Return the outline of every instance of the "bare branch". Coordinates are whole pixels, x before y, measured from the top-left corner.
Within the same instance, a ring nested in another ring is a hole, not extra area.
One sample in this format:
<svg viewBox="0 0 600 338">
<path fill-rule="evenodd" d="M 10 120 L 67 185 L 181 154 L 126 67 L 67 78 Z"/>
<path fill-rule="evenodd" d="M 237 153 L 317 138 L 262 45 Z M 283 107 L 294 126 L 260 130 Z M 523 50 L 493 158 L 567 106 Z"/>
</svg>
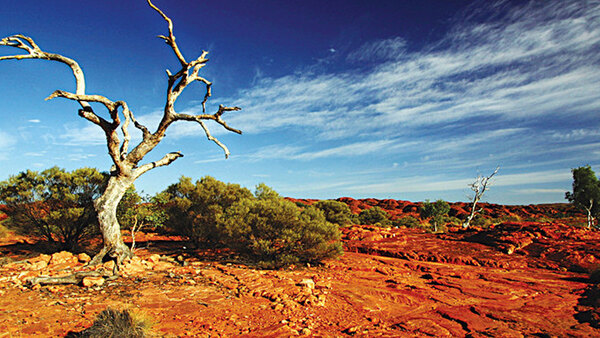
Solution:
<svg viewBox="0 0 600 338">
<path fill-rule="evenodd" d="M 162 158 L 160 160 L 145 164 L 139 167 L 133 171 L 133 177 L 137 178 L 146 172 L 154 168 L 168 165 L 177 159 L 184 156 L 179 152 L 172 152 L 167 154 Z"/>
<path fill-rule="evenodd" d="M 480 200 L 483 196 L 488 186 L 489 182 L 492 178 L 498 171 L 500 167 L 498 166 L 492 174 L 486 177 L 478 175 L 474 182 L 469 185 L 474 192 L 474 196 L 472 198 L 472 202 L 471 211 L 467 219 L 463 224 L 463 228 L 468 228 L 470 224 L 476 213 L 482 210 L 476 210 L 476 205 Z"/>
<path fill-rule="evenodd" d="M 198 120 L 198 122 L 201 126 L 205 132 L 206 135 L 208 139 L 209 140 L 214 142 L 223 149 L 225 154 L 225 158 L 227 159 L 230 155 L 229 149 L 222 143 L 219 140 L 212 136 L 209 130 L 206 126 L 202 120 Z"/>
<path fill-rule="evenodd" d="M 80 95 L 85 94 L 85 80 L 83 72 L 77 62 L 71 59 L 61 55 L 42 51 L 36 43 L 29 37 L 19 34 L 7 37 L 0 40 L 0 45 L 4 45 L 21 49 L 27 52 L 29 54 L 21 55 L 17 55 L 0 57 L 0 61 L 5 60 L 14 59 L 18 60 L 25 59 L 41 59 L 61 62 L 69 66 L 73 73 L 76 80 L 76 93 Z M 79 101 L 83 109 L 90 105 L 84 101 Z"/>
<path fill-rule="evenodd" d="M 181 53 L 175 41 L 175 37 L 173 33 L 173 23 L 171 19 L 167 16 L 149 0 L 147 0 L 148 4 L 163 17 L 163 18 L 168 24 L 169 35 L 168 37 L 161 35 L 157 36 L 164 40 L 169 45 L 170 45 L 180 62 L 184 68 L 188 64 L 187 62 Z"/>
</svg>

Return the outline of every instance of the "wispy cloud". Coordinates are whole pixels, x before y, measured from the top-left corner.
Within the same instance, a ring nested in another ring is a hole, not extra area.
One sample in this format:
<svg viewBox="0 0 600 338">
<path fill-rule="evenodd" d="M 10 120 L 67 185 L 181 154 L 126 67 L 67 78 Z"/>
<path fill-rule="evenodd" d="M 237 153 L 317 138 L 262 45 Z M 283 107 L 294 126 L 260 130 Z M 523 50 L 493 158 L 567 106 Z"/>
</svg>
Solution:
<svg viewBox="0 0 600 338">
<path fill-rule="evenodd" d="M 523 189 L 515 190 L 515 193 L 522 194 L 560 194 L 564 195 L 566 190 L 562 189 L 542 189 L 544 188 L 537 189 L 533 188 L 531 189 Z"/>
<path fill-rule="evenodd" d="M 358 194 L 370 195 L 377 194 L 390 194 L 420 192 L 435 192 L 462 191 L 467 189 L 468 185 L 474 181 L 474 177 L 457 179 L 450 179 L 442 177 L 422 176 L 412 176 L 397 179 L 389 182 L 369 184 L 357 184 L 347 189 Z M 496 175 L 490 185 L 498 187 L 505 186 L 521 186 L 531 184 L 561 182 L 570 179 L 570 172 L 562 170 L 551 170 L 549 171 L 543 171 L 502 175 Z"/>
<path fill-rule="evenodd" d="M 12 136 L 7 133 L 0 131 L 0 149 L 5 149 L 14 145 L 16 142 L 13 136 Z"/>
<path fill-rule="evenodd" d="M 599 3 L 562 2 L 539 2 L 510 9 L 502 8 L 504 15 L 492 17 L 492 22 L 479 23 L 467 15 L 467 23 L 460 23 L 437 45 L 428 47 L 421 51 L 406 52 L 401 36 L 368 43 L 347 56 L 354 60 L 360 55 L 369 56 L 371 62 L 380 61 L 367 70 L 317 74 L 297 74 L 276 78 L 261 78 L 254 87 L 241 91 L 235 103 L 246 108 L 244 112 L 230 120 L 251 134 L 279 128 L 296 127 L 306 128 L 321 138 L 342 138 L 363 133 L 382 132 L 388 135 L 398 133 L 399 128 L 423 128 L 473 119 L 498 118 L 513 120 L 527 118 L 573 115 L 592 109 L 600 109 L 600 91 L 596 90 L 600 79 L 600 56 L 597 52 L 600 42 Z"/>
<path fill-rule="evenodd" d="M 16 142 L 15 138 L 11 135 L 7 133 L 0 131 L 0 160 L 3 160 L 7 158 L 5 151 L 10 148 L 16 144 Z"/>
</svg>

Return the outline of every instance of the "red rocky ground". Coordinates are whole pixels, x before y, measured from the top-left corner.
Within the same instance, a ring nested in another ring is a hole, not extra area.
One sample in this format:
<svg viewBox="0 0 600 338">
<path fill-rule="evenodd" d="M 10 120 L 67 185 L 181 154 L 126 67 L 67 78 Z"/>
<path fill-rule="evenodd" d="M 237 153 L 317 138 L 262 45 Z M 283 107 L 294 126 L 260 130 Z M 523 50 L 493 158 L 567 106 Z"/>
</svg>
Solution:
<svg viewBox="0 0 600 338">
<path fill-rule="evenodd" d="M 600 336 L 597 286 L 589 281 L 588 271 L 596 266 L 600 257 L 600 233 L 559 223 L 522 222 L 501 224 L 487 229 L 457 230 L 444 234 L 432 234 L 416 229 L 385 229 L 366 226 L 355 226 L 342 229 L 346 252 L 340 259 L 325 262 L 323 266 L 270 271 L 257 270 L 240 263 L 233 256 L 223 252 L 188 250 L 180 238 L 149 235 L 138 239 L 145 248 L 137 252 L 138 257 L 124 265 L 121 278 L 89 278 L 80 285 L 28 286 L 26 281 L 35 276 L 68 274 L 81 269 L 88 257 L 64 252 L 46 256 L 39 254 L 39 247 L 29 239 L 10 236 L 0 246 L 4 258 L 0 270 L 0 332 L 0 336 L 64 336 L 70 331 L 80 331 L 90 325 L 97 314 L 109 306 L 130 308 L 145 313 L 155 321 L 154 332 L 161 336 L 246 336 L 251 337 L 303 335 L 334 336 L 447 337 Z M 529 215 L 552 214 L 552 206 L 533 206 Z M 373 201 L 373 205 L 387 203 L 392 207 L 412 210 L 412 204 Z M 558 204 L 556 212 L 564 216 L 566 206 Z M 113 271 L 109 263 L 97 271 Z M 370 202 L 366 200 L 355 204 L 357 208 Z"/>
</svg>

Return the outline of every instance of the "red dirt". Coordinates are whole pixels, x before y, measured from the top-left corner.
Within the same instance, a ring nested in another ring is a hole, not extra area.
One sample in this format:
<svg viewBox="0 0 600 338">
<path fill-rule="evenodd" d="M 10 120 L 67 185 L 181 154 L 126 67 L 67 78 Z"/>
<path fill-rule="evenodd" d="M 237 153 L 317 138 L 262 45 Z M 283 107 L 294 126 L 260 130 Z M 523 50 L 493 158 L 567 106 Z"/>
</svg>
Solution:
<svg viewBox="0 0 600 338">
<path fill-rule="evenodd" d="M 5 238 L 0 244 L 4 262 L 0 268 L 0 331 L 10 336 L 60 336 L 89 327 L 97 314 L 109 306 L 130 308 L 144 312 L 155 321 L 154 332 L 164 336 L 288 336 L 300 334 L 323 336 L 342 336 L 346 335 L 400 337 L 429 336 L 442 337 L 600 336 L 599 288 L 590 282 L 586 271 L 595 267 L 600 256 L 600 233 L 557 223 L 522 222 L 501 224 L 487 229 L 471 229 L 433 235 L 417 229 L 387 229 L 365 226 L 355 226 L 342 229 L 346 252 L 342 257 L 317 267 L 300 267 L 274 271 L 256 270 L 239 262 L 231 253 L 208 250 L 189 250 L 180 238 L 149 234 L 137 239 L 145 248 L 137 252 L 139 257 L 122 268 L 123 276 L 115 280 L 106 280 L 103 285 L 86 287 L 73 285 L 27 287 L 26 280 L 32 276 L 65 274 L 82 269 L 84 264 L 68 253 L 40 257 L 38 245 L 28 243 L 26 238 Z M 389 210 L 412 210 L 413 202 L 364 200 L 353 204 L 352 209 L 385 204 Z M 529 214 L 551 213 L 551 207 L 531 206 Z M 489 206 L 490 211 L 499 210 L 512 212 L 510 206 L 499 208 Z"/>
</svg>

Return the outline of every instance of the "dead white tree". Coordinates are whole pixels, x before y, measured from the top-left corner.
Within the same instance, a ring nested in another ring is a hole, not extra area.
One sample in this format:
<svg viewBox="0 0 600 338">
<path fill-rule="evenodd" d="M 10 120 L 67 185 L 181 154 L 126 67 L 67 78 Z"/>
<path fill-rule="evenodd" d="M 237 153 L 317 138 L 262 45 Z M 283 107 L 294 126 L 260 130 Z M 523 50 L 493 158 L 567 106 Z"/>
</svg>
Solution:
<svg viewBox="0 0 600 338">
<path fill-rule="evenodd" d="M 25 54 L 0 57 L 0 60 L 14 60 L 37 59 L 61 62 L 71 68 L 76 82 L 76 89 L 74 93 L 56 89 L 46 100 L 58 97 L 77 101 L 81 107 L 78 111 L 79 115 L 101 128 L 106 136 L 108 152 L 113 162 L 107 187 L 103 194 L 94 202 L 103 239 L 103 249 L 92 259 L 92 264 L 101 262 L 106 254 L 116 260 L 118 265 L 126 258 L 132 256 L 131 250 L 124 244 L 116 214 L 117 206 L 127 189 L 135 180 L 148 171 L 155 168 L 168 165 L 183 155 L 179 152 L 170 152 L 159 160 L 147 163 L 141 163 L 144 157 L 161 142 L 168 127 L 176 121 L 187 121 L 199 123 L 209 140 L 214 142 L 224 150 L 226 159 L 230 153 L 227 147 L 211 134 L 204 121 L 213 120 L 229 131 L 240 134 L 240 130 L 231 127 L 221 118 L 225 112 L 241 110 L 239 107 L 228 107 L 221 105 L 214 114 L 206 114 L 205 104 L 211 95 L 212 83 L 199 75 L 199 71 L 208 64 L 207 51 L 203 51 L 199 57 L 190 61 L 184 57 L 175 40 L 172 20 L 167 16 L 149 0 L 147 0 L 148 5 L 159 14 L 168 23 L 168 36 L 158 35 L 173 51 L 181 67 L 175 74 L 167 70 L 167 95 L 162 118 L 155 131 L 151 132 L 148 128 L 137 121 L 125 101 L 113 101 L 103 96 L 86 94 L 84 73 L 77 62 L 65 56 L 44 51 L 29 37 L 20 34 L 7 37 L 0 40 L 0 45 L 22 49 Z M 203 114 L 195 115 L 176 113 L 174 106 L 176 101 L 185 88 L 195 82 L 201 82 L 207 88 L 202 102 Z M 130 150 L 130 135 L 129 128 L 131 124 L 142 132 L 142 140 Z M 92 109 L 91 102 L 101 103 L 107 110 L 108 118 L 103 117 Z"/>
<path fill-rule="evenodd" d="M 470 225 L 470 223 L 475 216 L 475 214 L 481 211 L 481 209 L 477 210 L 476 206 L 483 196 L 488 186 L 489 182 L 492 178 L 498 171 L 500 167 L 498 166 L 492 174 L 486 177 L 487 176 L 478 175 L 474 182 L 468 185 L 474 193 L 474 195 L 471 199 L 472 203 L 470 213 L 466 220 L 463 224 L 463 228 L 468 228 Z"/>
</svg>

